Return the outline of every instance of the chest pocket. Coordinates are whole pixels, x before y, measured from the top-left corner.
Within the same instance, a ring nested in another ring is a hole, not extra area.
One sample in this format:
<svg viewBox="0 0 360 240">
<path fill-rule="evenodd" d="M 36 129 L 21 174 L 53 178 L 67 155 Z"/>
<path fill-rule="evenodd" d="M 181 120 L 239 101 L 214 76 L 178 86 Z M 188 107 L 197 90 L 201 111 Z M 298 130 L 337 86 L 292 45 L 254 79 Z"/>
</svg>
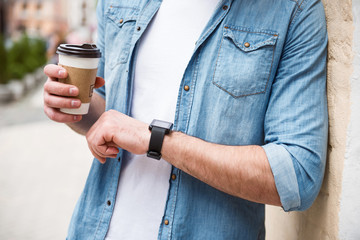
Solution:
<svg viewBox="0 0 360 240">
<path fill-rule="evenodd" d="M 138 18 L 139 9 L 134 7 L 114 6 L 110 6 L 106 14 L 107 19 L 106 30 L 105 42 L 106 48 L 106 63 L 113 69 L 116 65 L 126 63 L 128 60 L 131 47 L 131 42 L 135 31 L 137 16 Z"/>
<path fill-rule="evenodd" d="M 278 34 L 274 32 L 250 29 L 241 27 L 225 26 L 213 76 L 213 84 L 229 94 L 234 98 L 238 98 L 256 94 L 265 93 L 269 79 L 274 58 L 274 52 Z"/>
</svg>

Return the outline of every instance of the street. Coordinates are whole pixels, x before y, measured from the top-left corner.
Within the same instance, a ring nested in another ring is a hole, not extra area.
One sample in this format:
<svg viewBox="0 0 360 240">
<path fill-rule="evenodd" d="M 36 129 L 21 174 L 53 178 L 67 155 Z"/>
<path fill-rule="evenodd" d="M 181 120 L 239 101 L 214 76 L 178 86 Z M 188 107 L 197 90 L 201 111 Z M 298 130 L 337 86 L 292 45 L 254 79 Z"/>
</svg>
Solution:
<svg viewBox="0 0 360 240">
<path fill-rule="evenodd" d="M 47 120 L 42 108 L 42 85 L 17 102 L 0 105 L 0 240 L 18 240 L 23 239 L 32 240 L 65 239 L 68 226 L 73 209 L 85 183 L 87 174 L 91 165 L 92 157 L 84 137 L 72 132 L 67 126 Z"/>
</svg>

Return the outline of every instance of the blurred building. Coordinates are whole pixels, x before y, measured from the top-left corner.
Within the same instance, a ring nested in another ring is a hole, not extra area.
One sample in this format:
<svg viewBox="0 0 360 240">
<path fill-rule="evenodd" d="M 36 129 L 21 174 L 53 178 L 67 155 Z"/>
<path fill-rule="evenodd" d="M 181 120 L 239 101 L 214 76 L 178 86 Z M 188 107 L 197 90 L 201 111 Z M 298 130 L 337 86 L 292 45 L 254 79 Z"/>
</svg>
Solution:
<svg viewBox="0 0 360 240">
<path fill-rule="evenodd" d="M 67 15 L 68 31 L 67 42 L 72 43 L 95 42 L 96 24 L 96 14 L 95 12 L 97 0 L 67 0 Z"/>
<path fill-rule="evenodd" d="M 70 32 L 73 33 L 79 31 L 81 36 L 91 41 L 92 35 L 95 30 L 96 23 L 95 14 L 95 9 L 96 1 L 76 0 L 0 0 L 0 10 L 1 18 L 0 27 L 2 27 L 8 37 L 16 37 L 25 31 L 29 35 L 41 36 L 47 38 L 55 34 L 60 35 L 66 35 Z"/>
<path fill-rule="evenodd" d="M 67 21 L 65 1 L 39 0 L 7 0 L 7 15 L 6 19 L 7 31 L 8 36 L 15 37 L 20 33 L 25 32 L 30 35 L 39 35 L 45 37 L 49 35 L 53 32 L 60 31 L 66 31 L 67 27 Z"/>
</svg>

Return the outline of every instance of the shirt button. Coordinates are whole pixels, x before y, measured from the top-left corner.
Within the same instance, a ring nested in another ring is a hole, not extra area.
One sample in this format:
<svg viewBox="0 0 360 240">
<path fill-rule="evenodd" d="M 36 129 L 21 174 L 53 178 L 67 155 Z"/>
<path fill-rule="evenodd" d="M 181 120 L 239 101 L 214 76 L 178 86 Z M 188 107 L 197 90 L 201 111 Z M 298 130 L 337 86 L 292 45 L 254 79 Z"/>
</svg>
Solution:
<svg viewBox="0 0 360 240">
<path fill-rule="evenodd" d="M 167 221 L 166 219 L 164 222 L 165 225 L 168 225 L 169 223 L 168 219 Z"/>
<path fill-rule="evenodd" d="M 119 158 L 118 156 L 118 162 L 122 161 L 121 160 L 120 156 Z"/>
<path fill-rule="evenodd" d="M 119 22 L 120 24 L 123 23 L 123 19 L 120 19 Z"/>
<path fill-rule="evenodd" d="M 111 205 L 111 201 L 109 199 L 107 202 L 108 207 L 109 206 Z"/>
<path fill-rule="evenodd" d="M 184 88 L 185 91 L 189 91 L 190 87 L 187 85 L 185 85 Z"/>
<path fill-rule="evenodd" d="M 225 4 L 222 8 L 223 10 L 227 10 L 228 8 L 227 4 L 226 6 Z"/>
<path fill-rule="evenodd" d="M 141 29 L 141 27 L 139 25 L 137 28 L 137 31 L 140 31 Z"/>
<path fill-rule="evenodd" d="M 172 180 L 176 180 L 176 175 L 174 174 L 172 174 L 171 177 Z"/>
<path fill-rule="evenodd" d="M 244 42 L 244 45 L 246 48 L 250 47 L 250 43 L 246 42 L 245 44 Z"/>
</svg>

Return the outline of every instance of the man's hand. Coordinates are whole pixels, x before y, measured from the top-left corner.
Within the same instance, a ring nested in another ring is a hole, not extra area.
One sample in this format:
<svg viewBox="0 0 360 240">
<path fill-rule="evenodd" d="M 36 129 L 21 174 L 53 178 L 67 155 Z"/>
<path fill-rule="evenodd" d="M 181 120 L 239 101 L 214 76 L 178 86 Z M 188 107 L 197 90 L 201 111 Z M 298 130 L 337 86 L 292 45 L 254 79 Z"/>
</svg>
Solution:
<svg viewBox="0 0 360 240">
<path fill-rule="evenodd" d="M 63 78 L 67 77 L 67 73 L 65 69 L 60 66 L 52 64 L 50 64 L 44 67 L 44 72 L 48 77 L 48 78 L 44 86 L 44 111 L 47 116 L 52 120 L 58 122 L 65 123 L 69 123 L 78 122 L 82 119 L 82 115 L 72 115 L 60 112 L 59 108 L 79 108 L 81 104 L 80 100 L 75 98 L 79 93 L 79 89 L 75 86 L 58 82 L 57 78 Z M 105 82 L 103 78 L 97 77 L 95 85 L 95 88 L 98 88 L 104 85 Z"/>
<path fill-rule="evenodd" d="M 118 148 L 124 149 L 134 154 L 145 154 L 147 151 L 150 138 L 150 132 L 148 129 L 148 125 L 135 119 L 114 110 L 110 110 L 102 114 L 98 120 L 90 129 L 86 135 L 89 148 L 92 153 L 101 163 L 105 163 L 106 158 L 115 158 L 118 153 Z"/>
</svg>

